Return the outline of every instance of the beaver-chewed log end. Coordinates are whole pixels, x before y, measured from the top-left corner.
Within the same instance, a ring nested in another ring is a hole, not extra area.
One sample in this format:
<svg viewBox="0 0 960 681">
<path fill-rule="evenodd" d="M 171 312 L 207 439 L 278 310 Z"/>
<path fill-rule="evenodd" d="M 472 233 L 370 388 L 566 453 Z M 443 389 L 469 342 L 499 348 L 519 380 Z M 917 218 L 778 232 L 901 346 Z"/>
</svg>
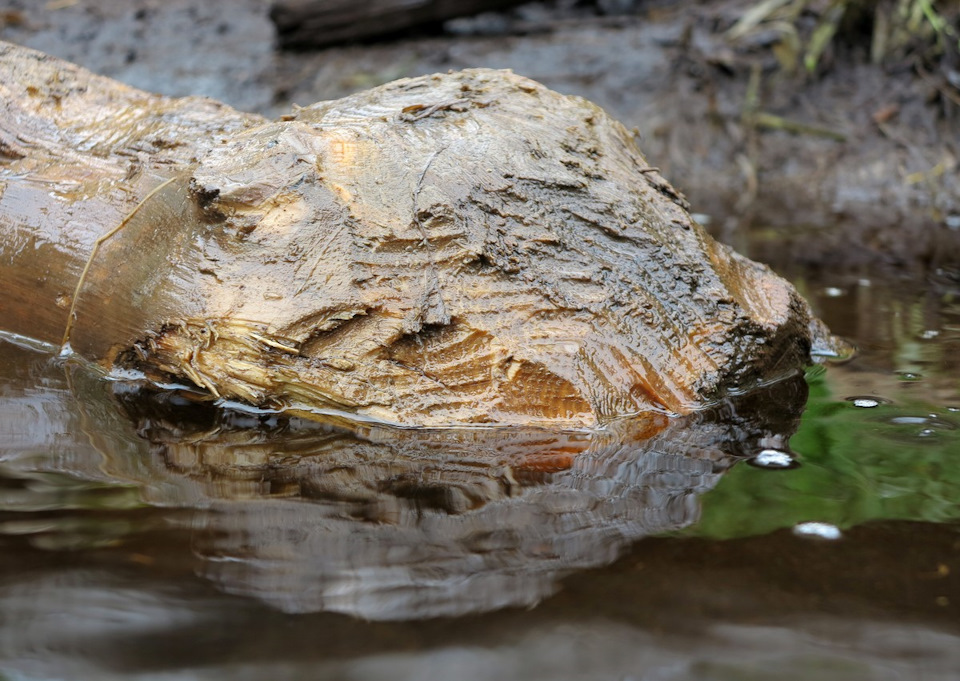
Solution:
<svg viewBox="0 0 960 681">
<path fill-rule="evenodd" d="M 95 248 L 78 288 L 69 340 L 75 351 L 110 366 L 121 363 L 186 379 L 223 398 L 406 425 L 523 424 L 594 428 L 618 417 L 650 411 L 685 413 L 725 393 L 796 371 L 810 360 L 811 343 L 827 341 L 806 304 L 788 282 L 712 240 L 687 212 L 684 200 L 642 156 L 631 133 L 584 99 L 561 95 L 507 71 L 473 70 L 398 81 L 339 101 L 316 104 L 274 123 L 250 122 L 246 129 L 205 140 L 195 162 L 165 163 L 148 195 Z"/>
</svg>

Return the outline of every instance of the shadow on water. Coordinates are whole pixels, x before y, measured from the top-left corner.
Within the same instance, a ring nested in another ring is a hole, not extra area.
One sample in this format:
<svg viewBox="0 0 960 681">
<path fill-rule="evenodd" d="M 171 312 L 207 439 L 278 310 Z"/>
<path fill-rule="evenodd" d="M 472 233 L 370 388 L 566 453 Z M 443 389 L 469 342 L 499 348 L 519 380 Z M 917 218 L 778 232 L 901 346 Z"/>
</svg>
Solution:
<svg viewBox="0 0 960 681">
<path fill-rule="evenodd" d="M 289 418 L 213 407 L 180 393 L 104 380 L 82 368 L 0 340 L 0 677 L 141 678 L 505 678 L 798 679 L 953 678 L 960 667 L 960 535 L 955 524 L 960 514 L 960 383 L 950 368 L 960 336 L 960 308 L 947 293 L 937 303 L 842 282 L 806 291 L 833 325 L 862 346 L 861 358 L 729 400 L 695 416 L 674 421 L 654 416 L 619 423 L 601 435 L 527 430 L 350 431 Z"/>
</svg>

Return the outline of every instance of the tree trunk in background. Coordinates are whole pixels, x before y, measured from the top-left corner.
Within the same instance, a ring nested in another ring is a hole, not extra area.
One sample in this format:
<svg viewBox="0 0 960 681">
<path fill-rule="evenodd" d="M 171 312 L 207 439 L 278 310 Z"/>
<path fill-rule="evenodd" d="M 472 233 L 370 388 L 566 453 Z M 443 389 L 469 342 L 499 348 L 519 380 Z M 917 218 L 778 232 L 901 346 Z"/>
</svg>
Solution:
<svg viewBox="0 0 960 681">
<path fill-rule="evenodd" d="M 270 15 L 277 28 L 280 45 L 285 48 L 317 48 L 339 43 L 362 40 L 395 33 L 418 26 L 434 24 L 450 19 L 490 10 L 498 10 L 522 3 L 517 0 L 280 0 L 272 5 Z"/>
</svg>

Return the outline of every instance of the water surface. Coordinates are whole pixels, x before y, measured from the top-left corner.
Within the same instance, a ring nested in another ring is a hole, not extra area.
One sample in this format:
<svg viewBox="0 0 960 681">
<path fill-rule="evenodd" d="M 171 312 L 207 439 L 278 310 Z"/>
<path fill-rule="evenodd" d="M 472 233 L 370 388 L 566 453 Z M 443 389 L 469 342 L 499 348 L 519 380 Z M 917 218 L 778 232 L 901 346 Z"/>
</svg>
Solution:
<svg viewBox="0 0 960 681">
<path fill-rule="evenodd" d="M 264 414 L 200 405 L 180 391 L 163 391 L 146 398 L 137 386 L 104 380 L 87 368 L 11 341 L 0 341 L 0 674 L 9 679 L 263 679 L 762 679 L 954 679 L 960 669 L 960 371 L 960 296 L 948 286 L 844 277 L 798 283 L 830 326 L 860 346 L 859 357 L 725 402 L 697 416 L 673 422 L 656 417 L 624 422 L 602 435 L 524 431 L 349 432 Z"/>
</svg>

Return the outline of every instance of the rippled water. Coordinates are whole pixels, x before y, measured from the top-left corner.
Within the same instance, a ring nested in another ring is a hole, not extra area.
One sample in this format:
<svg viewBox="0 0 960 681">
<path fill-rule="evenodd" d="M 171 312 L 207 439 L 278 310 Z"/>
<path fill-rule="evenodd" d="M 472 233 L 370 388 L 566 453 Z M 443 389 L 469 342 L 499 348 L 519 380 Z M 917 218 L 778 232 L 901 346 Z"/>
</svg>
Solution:
<svg viewBox="0 0 960 681">
<path fill-rule="evenodd" d="M 348 432 L 280 417 L 198 405 L 177 391 L 145 395 L 131 384 L 104 381 L 86 368 L 21 344 L 0 340 L 0 679 L 148 679 L 955 679 L 960 668 L 960 295 L 943 286 L 836 277 L 828 282 L 798 282 L 832 328 L 861 346 L 858 359 L 733 399 L 691 419 L 626 422 L 601 435 L 522 431 Z"/>
</svg>

